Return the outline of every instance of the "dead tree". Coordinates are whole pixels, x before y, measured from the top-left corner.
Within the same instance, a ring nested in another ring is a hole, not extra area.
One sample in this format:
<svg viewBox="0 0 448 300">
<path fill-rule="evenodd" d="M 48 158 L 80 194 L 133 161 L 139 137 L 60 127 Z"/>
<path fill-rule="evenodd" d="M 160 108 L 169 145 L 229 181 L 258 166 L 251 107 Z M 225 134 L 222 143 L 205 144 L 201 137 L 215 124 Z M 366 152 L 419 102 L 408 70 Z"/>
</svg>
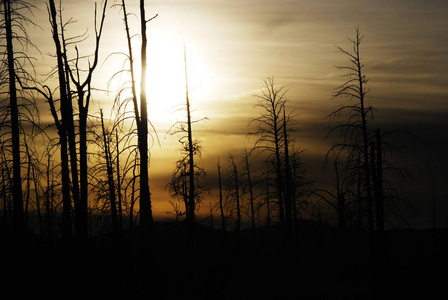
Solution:
<svg viewBox="0 0 448 300">
<path fill-rule="evenodd" d="M 140 173 L 138 177 L 140 182 L 139 194 L 140 214 L 140 232 L 143 239 L 147 242 L 151 242 L 154 238 L 154 224 L 152 212 L 151 196 L 149 185 L 149 148 L 148 137 L 149 133 L 148 126 L 149 122 L 148 117 L 146 86 L 147 52 L 147 23 L 157 17 L 157 15 L 147 20 L 145 9 L 145 0 L 139 0 L 140 32 L 141 42 L 141 47 L 140 51 L 141 57 L 140 95 L 137 95 L 136 82 L 135 78 L 134 57 L 132 50 L 132 38 L 128 21 L 128 14 L 126 5 L 124 0 L 122 0 L 120 5 L 123 13 L 123 19 L 127 40 L 128 52 L 126 55 L 129 62 L 129 68 L 131 88 L 132 95 L 129 100 L 132 102 L 135 122 L 137 129 L 137 136 L 138 142 L 137 146 L 139 154 L 139 165 Z M 116 99 L 116 105 L 120 99 L 120 94 Z M 140 105 L 138 105 L 138 99 L 140 96 Z M 134 198 L 134 192 L 131 197 Z M 135 185 L 135 180 L 132 184 Z"/>
<path fill-rule="evenodd" d="M 339 130 L 342 141 L 335 142 L 329 152 L 336 152 L 337 158 L 345 150 L 348 155 L 348 161 L 356 162 L 358 156 L 360 159 L 361 167 L 362 182 L 361 186 L 365 196 L 366 201 L 368 228 L 372 232 L 374 228 L 373 213 L 373 204 L 371 175 L 371 166 L 369 156 L 369 150 L 370 132 L 368 122 L 373 114 L 374 110 L 372 106 L 367 105 L 365 98 L 369 90 L 366 86 L 368 81 L 367 77 L 363 73 L 364 64 L 362 63 L 361 50 L 361 45 L 363 38 L 358 27 L 355 27 L 355 39 L 349 39 L 353 47 L 352 51 L 345 50 L 341 47 L 337 47 L 339 51 L 347 57 L 350 62 L 346 65 L 337 67 L 338 69 L 346 72 L 343 76 L 347 78 L 345 82 L 337 88 L 332 98 L 348 98 L 354 104 L 345 104 L 327 116 L 330 120 L 334 120 L 342 115 L 347 114 L 347 120 L 333 127 L 330 131 L 326 138 Z"/>
<path fill-rule="evenodd" d="M 34 119 L 34 114 L 37 119 L 38 113 L 31 112 L 36 109 L 33 95 L 28 93 L 19 87 L 19 80 L 26 82 L 31 82 L 35 80 L 26 67 L 34 68 L 32 64 L 32 58 L 30 58 L 24 48 L 29 46 L 36 48 L 29 39 L 26 30 L 28 25 L 32 25 L 36 26 L 28 16 L 32 14 L 35 7 L 27 1 L 19 1 L 3 0 L 1 7 L 2 20 L 0 24 L 2 30 L 0 38 L 4 43 L 2 43 L 2 52 L 3 56 L 0 71 L 2 80 L 0 82 L 0 94 L 5 95 L 4 100 L 0 101 L 2 108 L 2 113 L 5 114 L 0 122 L 3 130 L 7 128 L 9 137 L 6 140 L 10 146 L 10 152 L 12 163 L 12 179 L 11 183 L 12 197 L 13 225 L 15 231 L 20 235 L 26 233 L 22 180 L 22 167 L 23 161 L 21 155 L 23 146 L 21 144 L 22 137 L 28 135 L 23 129 L 25 122 L 30 123 L 33 127 L 37 125 Z"/>
<path fill-rule="evenodd" d="M 187 205 L 186 218 L 189 228 L 192 228 L 195 220 L 195 215 L 197 203 L 200 199 L 199 195 L 202 191 L 197 185 L 198 181 L 198 177 L 205 174 L 204 170 L 196 164 L 196 158 L 200 157 L 202 148 L 200 146 L 199 140 L 194 140 L 192 125 L 207 119 L 206 117 L 201 119 L 196 120 L 192 119 L 191 108 L 191 104 L 189 96 L 187 63 L 186 51 L 184 46 L 184 61 L 185 83 L 185 105 L 180 109 L 186 112 L 186 121 L 178 121 L 172 126 L 168 132 L 171 135 L 180 135 L 179 142 L 181 145 L 182 159 L 177 163 L 180 164 L 176 169 L 184 169 L 185 176 L 189 179 L 185 179 L 187 195 Z"/>
<path fill-rule="evenodd" d="M 262 112 L 259 117 L 251 119 L 250 124 L 255 123 L 258 127 L 248 135 L 257 137 L 255 144 L 253 149 L 261 153 L 267 152 L 268 156 L 274 160 L 276 188 L 278 203 L 280 222 L 283 223 L 290 220 L 290 213 L 287 214 L 288 220 L 285 219 L 285 206 L 291 208 L 290 203 L 285 205 L 285 199 L 284 195 L 285 185 L 282 164 L 283 166 L 282 149 L 284 144 L 283 127 L 284 123 L 282 119 L 285 100 L 284 96 L 286 92 L 283 87 L 276 89 L 274 82 L 274 77 L 264 80 L 264 85 L 261 91 L 261 95 L 255 95 L 259 100 L 255 107 L 261 108 Z"/>
<path fill-rule="evenodd" d="M 149 179 L 148 170 L 149 166 L 148 147 L 148 122 L 146 86 L 147 53 L 147 38 L 146 25 L 151 19 L 147 20 L 145 12 L 145 0 L 140 0 L 140 9 L 141 37 L 142 41 L 141 50 L 141 66 L 140 99 L 140 120 L 138 123 L 138 144 L 140 156 L 140 221 L 141 231 L 144 237 L 147 238 L 153 236 L 154 224 L 152 212 L 151 197 L 149 187 Z"/>
<path fill-rule="evenodd" d="M 189 172 L 189 200 L 188 198 L 189 206 L 189 210 L 187 222 L 192 226 L 194 222 L 195 206 L 195 187 L 194 183 L 195 181 L 194 174 L 195 174 L 194 169 L 195 164 L 194 163 L 195 150 L 193 146 L 192 125 L 191 114 L 188 85 L 188 81 L 187 62 L 186 58 L 185 47 L 184 48 L 184 57 L 186 85 L 186 101 L 187 123 L 187 132 L 188 146 L 189 154 L 188 152 L 189 160 L 189 166 L 188 164 Z"/>
<path fill-rule="evenodd" d="M 252 232 L 254 240 L 255 242 L 256 236 L 255 214 L 255 206 L 254 183 L 251 174 L 251 164 L 249 161 L 249 153 L 246 148 L 243 154 L 243 159 L 244 171 L 242 175 L 246 177 L 244 182 L 246 186 L 249 193 L 249 205 L 250 213 L 249 213 L 251 221 L 252 228 Z"/>
<path fill-rule="evenodd" d="M 3 0 L 3 7 L 4 21 L 3 26 L 6 33 L 6 57 L 7 61 L 2 63 L 7 64 L 8 71 L 9 105 L 11 124 L 11 138 L 13 161 L 13 180 L 12 184 L 13 198 L 13 219 L 14 229 L 19 233 L 23 233 L 25 229 L 22 190 L 21 159 L 19 122 L 18 99 L 16 81 L 16 77 L 15 62 L 13 44 L 14 35 L 13 30 L 13 18 L 12 1 L 8 0 Z M 23 28 L 21 25 L 19 28 Z"/>
<path fill-rule="evenodd" d="M 63 234 L 64 238 L 69 238 L 72 234 L 72 227 L 71 214 L 72 206 L 70 194 L 70 172 L 68 148 L 67 145 L 70 138 L 71 140 L 70 144 L 71 146 L 70 151 L 72 159 L 72 177 L 71 184 L 73 188 L 73 197 L 76 204 L 79 198 L 78 179 L 76 150 L 73 152 L 75 148 L 73 117 L 69 92 L 69 85 L 67 81 L 64 57 L 64 52 L 60 41 L 56 7 L 53 0 L 49 0 L 49 6 L 50 22 L 52 30 L 52 35 L 56 50 L 57 66 L 60 98 L 59 99 L 60 107 L 59 109 L 61 116 L 59 117 L 56 110 L 52 93 L 48 86 L 44 86 L 45 91 L 39 90 L 49 104 L 50 108 L 59 137 L 61 165 L 62 196 L 63 210 Z"/>
<path fill-rule="evenodd" d="M 106 167 L 108 183 L 109 197 L 110 207 L 112 222 L 113 233 L 117 235 L 119 228 L 117 208 L 117 203 L 115 189 L 114 173 L 113 169 L 112 160 L 112 156 L 110 142 L 110 135 L 106 130 L 104 124 L 103 110 L 100 110 L 101 118 L 102 134 L 104 147 L 104 151 L 106 163 Z"/>
<path fill-rule="evenodd" d="M 239 176 L 238 167 L 234 159 L 233 155 L 229 153 L 228 158 L 229 163 L 228 172 L 228 197 L 229 201 L 227 201 L 230 205 L 232 211 L 236 211 L 235 224 L 235 229 L 238 235 L 238 242 L 239 240 L 239 236 L 241 229 L 241 224 L 242 220 L 241 213 L 241 209 L 242 205 L 240 196 L 240 181 Z"/>
<path fill-rule="evenodd" d="M 76 55 L 73 66 L 67 65 L 71 81 L 75 85 L 79 115 L 79 142 L 80 198 L 78 203 L 75 202 L 76 229 L 78 237 L 85 239 L 88 234 L 88 164 L 87 141 L 87 124 L 88 114 L 91 96 L 91 85 L 93 73 L 98 64 L 98 60 L 100 43 L 104 23 L 107 4 L 107 0 L 105 0 L 103 6 L 99 29 L 97 26 L 96 3 L 95 6 L 95 48 L 93 56 L 93 62 L 88 64 L 89 65 L 86 77 L 83 81 L 80 75 L 80 65 L 79 67 L 80 59 L 78 49 L 75 45 Z"/>
<path fill-rule="evenodd" d="M 120 169 L 120 154 L 119 141 L 118 130 L 117 128 L 115 132 L 116 144 L 116 163 L 117 181 L 117 185 L 118 205 L 118 219 L 120 234 L 123 229 L 123 210 L 122 189 L 122 181 Z"/>
</svg>

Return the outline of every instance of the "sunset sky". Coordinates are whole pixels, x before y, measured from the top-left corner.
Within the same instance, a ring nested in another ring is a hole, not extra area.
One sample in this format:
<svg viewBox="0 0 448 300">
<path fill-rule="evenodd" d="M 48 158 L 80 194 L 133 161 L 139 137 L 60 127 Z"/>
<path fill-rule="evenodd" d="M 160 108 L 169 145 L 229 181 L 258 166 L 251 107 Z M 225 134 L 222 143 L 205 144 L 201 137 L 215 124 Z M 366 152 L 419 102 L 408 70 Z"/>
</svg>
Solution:
<svg viewBox="0 0 448 300">
<path fill-rule="evenodd" d="M 366 100 L 379 111 L 373 125 L 383 130 L 409 129 L 418 137 L 414 143 L 397 140 L 398 144 L 406 146 L 400 163 L 412 172 L 415 180 L 397 188 L 401 196 L 412 202 L 413 209 L 401 207 L 413 226 L 430 226 L 432 221 L 432 177 L 435 173 L 438 225 L 445 226 L 448 219 L 448 191 L 444 187 L 448 180 L 448 162 L 446 151 L 448 144 L 448 1 L 386 0 L 312 0 L 235 0 L 221 1 L 215 0 L 167 1 L 147 1 L 147 17 L 159 16 L 148 24 L 148 107 L 150 120 L 156 129 L 160 140 L 151 149 L 150 185 L 153 195 L 153 212 L 163 217 L 170 208 L 167 204 L 168 195 L 164 188 L 179 156 L 177 138 L 166 136 L 166 130 L 183 115 L 176 111 L 185 100 L 185 83 L 182 45 L 186 46 L 190 95 L 195 118 L 206 117 L 210 120 L 194 125 L 195 136 L 203 141 L 204 154 L 200 163 L 213 179 L 216 175 L 216 159 L 218 155 L 224 161 L 229 152 L 237 156 L 246 148 L 252 147 L 254 141 L 247 137 L 249 120 L 258 116 L 259 111 L 253 108 L 264 78 L 274 76 L 277 85 L 287 88 L 287 105 L 298 113 L 298 130 L 295 135 L 296 145 L 304 150 L 303 159 L 308 165 L 308 176 L 318 186 L 327 184 L 327 172 L 322 173 L 324 157 L 330 146 L 329 141 L 322 141 L 332 124 L 323 119 L 343 102 L 339 100 L 331 100 L 331 95 L 344 80 L 335 66 L 347 63 L 346 57 L 337 51 L 335 45 L 351 50 L 347 37 L 353 37 L 356 24 L 365 36 L 361 50 L 370 92 Z M 101 90 L 109 89 L 111 93 L 97 92 L 90 113 L 98 113 L 100 107 L 109 115 L 118 82 L 107 82 L 123 66 L 124 56 L 115 53 L 127 51 L 121 10 L 110 7 L 113 1 L 109 2 L 101 48 L 100 63 L 94 74 L 94 86 Z M 93 39 L 94 2 L 90 0 L 62 0 L 64 20 L 71 18 L 78 21 L 67 28 L 66 35 L 76 35 L 88 30 L 89 38 L 78 45 L 82 54 L 92 54 Z M 44 75 L 56 61 L 47 54 L 54 53 L 45 1 L 33 1 L 39 9 L 32 18 L 41 28 L 32 29 L 30 37 L 42 54 L 36 54 L 36 72 Z M 138 1 L 130 0 L 128 11 L 138 15 Z M 131 32 L 138 33 L 138 17 L 131 17 Z M 134 40 L 137 55 L 139 51 L 139 37 Z M 48 109 L 44 104 L 41 112 L 43 120 Z"/>
</svg>

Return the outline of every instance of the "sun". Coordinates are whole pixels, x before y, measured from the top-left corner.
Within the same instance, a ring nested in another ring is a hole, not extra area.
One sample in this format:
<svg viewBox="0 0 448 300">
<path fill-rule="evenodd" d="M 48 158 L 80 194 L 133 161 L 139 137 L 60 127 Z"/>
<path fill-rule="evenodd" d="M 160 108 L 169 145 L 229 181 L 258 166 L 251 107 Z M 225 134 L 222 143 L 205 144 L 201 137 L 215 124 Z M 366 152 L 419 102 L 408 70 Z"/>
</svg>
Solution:
<svg viewBox="0 0 448 300">
<path fill-rule="evenodd" d="M 151 35 L 148 40 L 147 65 L 147 79 L 146 84 L 148 108 L 148 117 L 153 124 L 158 123 L 172 124 L 177 121 L 185 118 L 185 112 L 181 108 L 185 105 L 186 93 L 186 85 L 184 47 L 185 46 L 189 92 L 189 98 L 199 104 L 207 82 L 208 78 L 205 66 L 188 46 L 183 40 L 167 32 L 158 32 Z"/>
<path fill-rule="evenodd" d="M 190 45 L 180 37 L 166 30 L 152 31 L 148 37 L 147 54 L 146 92 L 148 116 L 149 120 L 159 133 L 168 129 L 177 121 L 183 121 L 186 117 L 185 109 L 186 95 L 186 82 L 184 48 L 186 55 L 189 97 L 193 110 L 201 111 L 201 105 L 207 98 L 211 89 L 211 74 L 194 44 Z M 129 99 L 131 95 L 130 83 L 131 79 L 130 72 L 121 72 L 113 69 L 108 72 L 119 74 L 116 76 L 112 76 L 107 88 L 111 95 L 120 95 L 120 99 Z M 133 49 L 134 61 L 134 77 L 136 85 L 137 105 L 140 106 L 140 84 L 141 80 L 140 45 L 136 42 Z M 127 70 L 129 66 L 120 61 L 119 57 L 114 56 L 109 60 L 116 59 L 109 65 L 121 66 Z M 133 105 L 128 105 L 125 109 L 133 110 Z M 105 101 L 104 106 L 109 105 Z M 127 112 L 133 115 L 132 111 Z M 122 89 L 125 85 L 126 89 Z"/>
</svg>

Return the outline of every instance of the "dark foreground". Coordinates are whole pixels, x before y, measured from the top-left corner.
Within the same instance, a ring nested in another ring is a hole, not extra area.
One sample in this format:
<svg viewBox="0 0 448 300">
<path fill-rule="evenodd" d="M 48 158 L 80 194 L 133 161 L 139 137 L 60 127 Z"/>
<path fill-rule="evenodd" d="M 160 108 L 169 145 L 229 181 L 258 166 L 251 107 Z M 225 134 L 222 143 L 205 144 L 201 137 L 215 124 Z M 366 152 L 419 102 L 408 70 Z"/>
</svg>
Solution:
<svg viewBox="0 0 448 300">
<path fill-rule="evenodd" d="M 93 238 L 83 243 L 73 241 L 69 243 L 32 236 L 19 241 L 4 231 L 1 235 L 1 298 L 11 293 L 16 297 L 49 297 L 53 298 L 98 297 L 144 297 L 148 299 L 179 299 L 183 297 L 194 297 L 198 299 L 427 299 L 444 299 L 448 293 L 446 288 L 448 276 L 448 234 L 446 230 L 434 231 L 386 231 L 384 256 L 371 255 L 371 243 L 367 233 L 351 232 L 342 236 L 333 228 L 318 224 L 305 222 L 298 225 L 298 239 L 293 239 L 277 227 L 259 230 L 254 234 L 251 230 L 243 231 L 239 236 L 235 233 L 226 233 L 203 226 L 196 226 L 194 245 L 189 245 L 185 229 L 182 224 L 170 223 L 156 223 L 157 245 L 151 252 L 143 251 L 138 240 L 127 237 L 116 238 L 110 235 Z"/>
</svg>

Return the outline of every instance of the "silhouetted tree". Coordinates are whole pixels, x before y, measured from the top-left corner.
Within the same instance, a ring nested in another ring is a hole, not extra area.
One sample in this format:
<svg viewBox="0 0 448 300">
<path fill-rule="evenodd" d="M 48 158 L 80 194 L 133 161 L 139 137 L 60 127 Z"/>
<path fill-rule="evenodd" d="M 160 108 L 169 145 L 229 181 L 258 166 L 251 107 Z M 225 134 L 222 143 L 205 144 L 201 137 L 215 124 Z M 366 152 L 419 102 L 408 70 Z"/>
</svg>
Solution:
<svg viewBox="0 0 448 300">
<path fill-rule="evenodd" d="M 7 155 L 6 143 L 0 140 L 0 157 L 2 177 L 1 178 L 1 191 L 2 200 L 3 218 L 2 222 L 3 228 L 9 228 L 13 225 L 11 223 L 12 217 L 11 218 L 12 211 L 12 182 L 10 160 L 8 160 Z"/>
<path fill-rule="evenodd" d="M 255 107 L 261 108 L 262 112 L 260 116 L 255 118 L 251 119 L 250 124 L 255 123 L 257 126 L 256 130 L 249 134 L 257 137 L 255 144 L 253 149 L 259 151 L 260 153 L 267 152 L 270 157 L 274 160 L 276 177 L 276 188 L 278 203 L 280 222 L 285 223 L 284 182 L 284 177 L 282 173 L 282 148 L 284 143 L 283 130 L 284 123 L 282 119 L 285 100 L 284 97 L 286 92 L 283 87 L 276 89 L 274 82 L 274 77 L 264 80 L 264 85 L 261 91 L 261 95 L 255 95 L 259 100 Z M 290 202 L 287 206 L 290 207 Z"/>
<path fill-rule="evenodd" d="M 226 234 L 227 226 L 227 220 L 226 222 L 227 217 L 225 211 L 226 211 L 225 207 L 224 190 L 223 192 L 222 180 L 221 167 L 219 157 L 217 157 L 217 162 L 218 180 L 219 196 L 219 200 L 217 204 L 216 205 L 219 209 L 220 217 L 221 215 L 221 246 L 222 244 L 221 251 L 222 251 L 226 248 L 227 244 L 227 232 Z"/>
<path fill-rule="evenodd" d="M 121 179 L 122 180 L 120 168 L 120 151 L 119 144 L 120 146 L 120 141 L 118 133 L 118 129 L 117 127 L 115 131 L 116 149 L 116 162 L 117 184 L 118 206 L 118 217 L 119 227 L 120 233 L 123 229 L 123 212 L 122 183 Z"/>
<path fill-rule="evenodd" d="M 93 62 L 88 64 L 89 65 L 86 77 L 83 81 L 80 76 L 80 58 L 78 48 L 75 46 L 76 54 L 73 66 L 67 65 L 71 81 L 74 85 L 77 98 L 79 117 L 79 155 L 80 177 L 80 198 L 78 203 L 75 202 L 76 228 L 78 236 L 83 239 L 87 237 L 88 233 L 88 163 L 87 140 L 87 122 L 92 89 L 91 84 L 94 70 L 95 70 L 98 64 L 98 59 L 101 36 L 102 35 L 105 16 L 107 4 L 107 0 L 105 0 L 103 6 L 99 28 L 97 28 L 97 24 L 96 3 L 95 6 L 95 47 L 93 57 Z"/>
<path fill-rule="evenodd" d="M 148 153 L 148 123 L 147 106 L 146 83 L 147 57 L 147 38 L 146 25 L 149 20 L 146 19 L 145 10 L 145 0 L 140 0 L 140 8 L 141 38 L 142 42 L 141 45 L 141 60 L 140 105 L 140 122 L 138 122 L 138 141 L 140 156 L 140 222 L 141 228 L 144 238 L 147 238 L 153 235 L 153 220 L 149 184 L 148 167 L 149 169 L 148 160 L 149 160 Z"/>
<path fill-rule="evenodd" d="M 227 192 L 227 201 L 226 201 L 230 208 L 231 214 L 236 214 L 235 219 L 235 229 L 238 235 L 238 242 L 239 240 L 242 219 L 241 214 L 241 210 L 242 204 L 240 192 L 240 182 L 238 168 L 233 156 L 230 152 L 228 156 L 229 167 L 228 165 L 227 176 L 228 180 L 227 187 L 228 185 Z"/>
<path fill-rule="evenodd" d="M 79 203 L 79 188 L 76 143 L 75 137 L 72 102 L 70 88 L 68 73 L 69 71 L 66 53 L 66 45 L 64 37 L 64 26 L 62 23 L 62 15 L 60 14 L 61 37 L 59 34 L 59 30 L 57 12 L 55 4 L 53 0 L 49 0 L 49 10 L 53 41 L 55 45 L 57 64 L 57 72 L 59 84 L 60 101 L 60 118 L 58 116 L 50 89 L 47 87 L 48 92 L 46 96 L 54 121 L 58 131 L 60 148 L 62 185 L 63 195 L 63 227 L 64 237 L 70 237 L 72 234 L 72 226 L 71 215 L 72 205 L 70 195 L 70 179 L 69 152 L 70 154 L 71 172 L 72 176 L 71 180 L 72 192 L 74 203 Z"/>
<path fill-rule="evenodd" d="M 107 174 L 109 195 L 110 206 L 112 221 L 112 226 L 114 234 L 118 233 L 119 226 L 118 221 L 117 205 L 115 189 L 114 173 L 113 168 L 112 159 L 112 155 L 110 143 L 110 133 L 106 132 L 104 124 L 103 112 L 101 109 L 101 120 L 102 132 L 104 147 L 104 151 L 106 163 Z"/>
<path fill-rule="evenodd" d="M 197 210 L 205 192 L 208 190 L 200 185 L 200 178 L 205 175 L 204 169 L 195 164 L 193 166 L 193 176 L 190 175 L 190 155 L 189 142 L 183 141 L 181 139 L 181 158 L 176 163 L 175 169 L 172 174 L 171 181 L 166 185 L 171 196 L 176 199 L 184 205 L 184 210 L 179 214 L 187 216 L 186 217 L 188 223 L 192 219 L 188 217 L 192 213 L 190 207 L 191 187 L 190 180 L 195 180 L 194 189 L 194 203 L 195 211 Z M 200 157 L 201 153 L 201 148 L 199 145 L 199 141 L 193 141 L 193 151 L 194 157 Z"/>
<path fill-rule="evenodd" d="M 59 119 L 54 103 L 53 93 L 47 85 L 45 85 L 41 88 L 35 87 L 26 87 L 22 86 L 23 89 L 27 89 L 34 90 L 40 93 L 46 100 L 49 103 L 51 115 L 53 116 L 59 137 L 59 141 L 61 164 L 61 173 L 62 195 L 62 199 L 63 209 L 62 214 L 63 234 L 64 238 L 69 238 L 72 234 L 72 229 L 71 212 L 72 208 L 70 194 L 69 161 L 67 151 L 67 137 L 65 124 L 66 123 Z M 59 100 L 60 103 L 62 107 L 63 101 Z"/>
<path fill-rule="evenodd" d="M 223 232 L 224 233 L 226 229 L 225 215 L 224 212 L 223 193 L 222 185 L 221 172 L 221 165 L 220 167 L 219 156 L 218 158 L 217 165 L 218 177 L 219 197 L 219 207 L 221 218 L 221 228 Z"/>
<path fill-rule="evenodd" d="M 205 171 L 196 164 L 196 157 L 200 157 L 201 152 L 201 148 L 198 140 L 194 140 L 193 133 L 192 124 L 205 120 L 207 118 L 204 118 L 197 120 L 192 119 L 191 110 L 191 105 L 189 96 L 187 63 L 186 50 L 184 45 L 184 60 L 185 82 L 185 104 L 184 108 L 186 112 L 186 121 L 177 121 L 170 129 L 168 133 L 172 135 L 176 135 L 180 134 L 179 142 L 181 145 L 181 158 L 177 163 L 176 169 L 173 175 L 172 181 L 170 183 L 170 187 L 176 187 L 176 181 L 177 185 L 181 183 L 182 188 L 176 190 L 183 192 L 186 205 L 186 210 L 185 214 L 188 228 L 188 233 L 191 240 L 193 236 L 195 217 L 195 213 L 197 209 L 197 205 L 201 198 L 204 191 L 203 187 L 198 186 L 199 182 L 199 176 L 205 175 Z M 176 189 L 169 189 L 174 192 Z"/>
<path fill-rule="evenodd" d="M 243 182 L 243 190 L 246 189 L 249 194 L 249 214 L 251 222 L 254 241 L 255 241 L 256 237 L 255 213 L 255 203 L 254 205 L 255 200 L 254 187 L 254 183 L 251 174 L 251 164 L 249 161 L 249 157 L 250 153 L 249 153 L 246 148 L 243 154 L 243 164 L 244 172 L 241 173 L 242 177 L 246 179 Z"/>
<path fill-rule="evenodd" d="M 140 0 L 139 5 L 141 48 L 140 50 L 141 57 L 140 96 L 140 105 L 138 105 L 138 98 L 135 79 L 134 56 L 132 50 L 132 45 L 130 29 L 128 21 L 128 14 L 126 4 L 124 0 L 122 0 L 120 5 L 123 13 L 123 18 L 127 40 L 128 52 L 126 55 L 129 62 L 129 70 L 131 81 L 130 79 L 132 96 L 124 102 L 131 101 L 133 105 L 134 118 L 137 129 L 137 137 L 138 141 L 137 145 L 139 153 L 139 167 L 140 173 L 138 177 L 140 182 L 139 194 L 140 214 L 139 213 L 141 234 L 145 242 L 151 242 L 154 238 L 154 224 L 152 212 L 151 197 L 149 185 L 149 163 L 148 123 L 149 125 L 148 115 L 146 87 L 147 51 L 147 23 L 157 17 L 157 15 L 147 20 L 145 10 L 145 0 Z M 119 101 L 123 88 L 116 98 L 115 105 Z M 136 189 L 132 189 L 132 199 L 134 199 Z M 134 187 L 135 182 L 131 183 Z"/>
<path fill-rule="evenodd" d="M 52 160 L 54 149 L 55 147 L 49 144 L 43 155 L 46 156 L 47 160 L 46 168 L 45 172 L 46 186 L 44 194 L 45 200 L 45 233 L 43 233 L 49 237 L 54 237 L 54 225 L 56 219 L 55 208 L 56 204 L 55 197 L 55 193 L 56 186 L 54 178 L 54 172 L 55 168 L 54 163 Z"/>
<path fill-rule="evenodd" d="M 340 232 L 344 232 L 348 223 L 350 215 L 354 215 L 351 211 L 354 204 L 359 202 L 352 199 L 356 199 L 356 194 L 352 191 L 355 187 L 355 183 L 351 177 L 347 176 L 345 168 L 342 170 L 339 169 L 337 160 L 334 160 L 334 169 L 336 180 L 336 184 L 335 189 L 331 190 L 321 189 L 315 189 L 312 193 L 318 196 L 320 200 L 324 201 L 333 208 L 337 212 L 338 228 Z"/>
<path fill-rule="evenodd" d="M 369 150 L 370 130 L 368 124 L 374 111 L 372 106 L 367 105 L 365 98 L 369 90 L 366 87 L 368 80 L 364 73 L 360 47 L 364 37 L 360 32 L 359 27 L 355 27 L 355 39 L 349 39 L 353 47 L 352 51 L 345 50 L 341 47 L 337 47 L 340 52 L 347 56 L 349 63 L 344 66 L 337 66 L 338 69 L 346 72 L 343 76 L 347 78 L 345 82 L 337 88 L 332 98 L 348 98 L 354 104 L 345 104 L 330 114 L 327 118 L 334 120 L 342 114 L 347 113 L 347 120 L 333 127 L 327 136 L 328 137 L 335 132 L 339 131 L 343 141 L 335 142 L 329 152 L 335 151 L 338 157 L 346 149 L 348 156 L 348 162 L 353 164 L 358 161 L 362 164 L 358 166 L 362 171 L 361 186 L 366 202 L 368 226 L 369 231 L 373 231 L 373 204 L 372 200 L 371 167 L 369 160 Z M 353 166 L 352 170 L 356 170 L 355 166 Z"/>
<path fill-rule="evenodd" d="M 1 104 L 2 115 L 1 126 L 2 131 L 8 128 L 7 133 L 9 137 L 4 139 L 10 146 L 10 151 L 12 163 L 12 179 L 11 183 L 12 199 L 13 225 L 15 230 L 19 235 L 26 232 L 23 196 L 22 177 L 22 150 L 21 140 L 24 140 L 28 134 L 24 132 L 23 127 L 25 122 L 29 123 L 33 126 L 37 125 L 35 120 L 38 116 L 37 112 L 33 112 L 36 108 L 33 95 L 24 90 L 19 87 L 18 81 L 31 82 L 34 80 L 27 68 L 33 69 L 32 60 L 28 55 L 26 51 L 26 47 L 35 47 L 29 39 L 26 30 L 28 25 L 32 25 L 36 26 L 29 17 L 35 7 L 27 1 L 20 1 L 2 0 L 1 13 L 3 17 L 0 26 L 1 30 L 0 35 L 2 42 L 2 52 L 3 56 L 1 64 L 0 73 L 2 78 L 0 82 L 1 94 L 6 96 Z"/>
</svg>

